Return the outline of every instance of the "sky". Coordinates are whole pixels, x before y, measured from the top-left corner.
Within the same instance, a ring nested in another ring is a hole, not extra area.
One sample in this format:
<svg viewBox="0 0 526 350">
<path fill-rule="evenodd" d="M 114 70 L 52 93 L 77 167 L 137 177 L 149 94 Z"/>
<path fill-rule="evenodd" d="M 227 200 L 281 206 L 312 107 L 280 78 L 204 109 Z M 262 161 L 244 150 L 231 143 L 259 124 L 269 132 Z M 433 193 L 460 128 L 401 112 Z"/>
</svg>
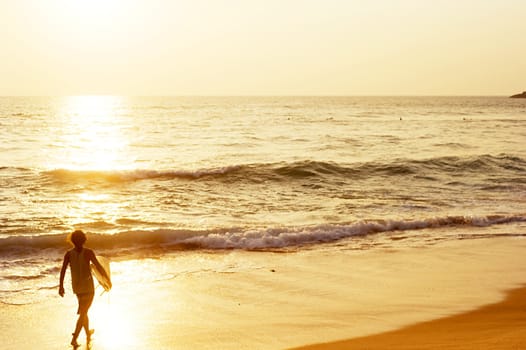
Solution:
<svg viewBox="0 0 526 350">
<path fill-rule="evenodd" d="M 508 95 L 526 90 L 526 0 L 194 0 L 0 0 L 0 95 L 333 95 Z"/>
</svg>

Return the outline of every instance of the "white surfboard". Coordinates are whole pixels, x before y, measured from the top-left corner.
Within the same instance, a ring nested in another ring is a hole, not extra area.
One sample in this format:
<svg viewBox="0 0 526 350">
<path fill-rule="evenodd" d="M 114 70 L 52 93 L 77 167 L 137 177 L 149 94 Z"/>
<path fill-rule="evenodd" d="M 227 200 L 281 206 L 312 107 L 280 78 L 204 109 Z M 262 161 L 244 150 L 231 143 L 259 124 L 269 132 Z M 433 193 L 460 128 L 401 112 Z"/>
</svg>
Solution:
<svg viewBox="0 0 526 350">
<path fill-rule="evenodd" d="M 109 261 L 107 258 L 100 256 L 96 256 L 97 259 L 109 278 L 107 278 L 100 273 L 95 266 L 96 265 L 91 264 L 91 268 L 93 276 L 94 276 L 102 287 L 106 292 L 110 291 L 112 287 L 111 276 L 110 266 Z"/>
</svg>

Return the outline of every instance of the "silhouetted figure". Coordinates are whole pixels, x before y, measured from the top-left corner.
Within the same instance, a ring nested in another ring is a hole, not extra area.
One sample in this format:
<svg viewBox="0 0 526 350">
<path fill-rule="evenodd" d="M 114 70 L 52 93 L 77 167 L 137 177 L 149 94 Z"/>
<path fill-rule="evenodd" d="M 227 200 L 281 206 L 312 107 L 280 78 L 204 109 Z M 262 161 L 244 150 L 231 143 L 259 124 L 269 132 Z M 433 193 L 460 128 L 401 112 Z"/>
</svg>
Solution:
<svg viewBox="0 0 526 350">
<path fill-rule="evenodd" d="M 74 245 L 73 249 L 69 250 L 65 253 L 60 275 L 59 295 L 63 297 L 65 293 L 63 283 L 67 267 L 70 266 L 72 284 L 72 288 L 78 299 L 78 309 L 77 314 L 79 315 L 74 332 L 72 334 L 72 339 L 71 343 L 75 348 L 79 346 L 77 339 L 83 327 L 86 334 L 87 343 L 89 343 L 94 330 L 89 329 L 89 324 L 88 311 L 92 303 L 94 295 L 94 287 L 93 278 L 91 272 L 90 263 L 92 262 L 102 275 L 107 276 L 105 271 L 98 261 L 93 250 L 83 247 L 87 239 L 85 233 L 80 230 L 76 230 L 69 236 L 68 240 Z"/>
</svg>

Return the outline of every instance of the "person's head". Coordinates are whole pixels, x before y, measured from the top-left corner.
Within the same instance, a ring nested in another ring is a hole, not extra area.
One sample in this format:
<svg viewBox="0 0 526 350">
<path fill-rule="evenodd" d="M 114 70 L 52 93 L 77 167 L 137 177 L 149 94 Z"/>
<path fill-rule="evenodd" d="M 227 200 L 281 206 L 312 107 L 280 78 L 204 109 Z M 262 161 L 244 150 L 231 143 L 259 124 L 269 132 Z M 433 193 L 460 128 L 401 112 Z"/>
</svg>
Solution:
<svg viewBox="0 0 526 350">
<path fill-rule="evenodd" d="M 68 238 L 68 240 L 76 247 L 82 247 L 86 241 L 87 239 L 86 235 L 85 234 L 82 230 L 75 230 L 73 233 L 72 232 Z"/>
</svg>

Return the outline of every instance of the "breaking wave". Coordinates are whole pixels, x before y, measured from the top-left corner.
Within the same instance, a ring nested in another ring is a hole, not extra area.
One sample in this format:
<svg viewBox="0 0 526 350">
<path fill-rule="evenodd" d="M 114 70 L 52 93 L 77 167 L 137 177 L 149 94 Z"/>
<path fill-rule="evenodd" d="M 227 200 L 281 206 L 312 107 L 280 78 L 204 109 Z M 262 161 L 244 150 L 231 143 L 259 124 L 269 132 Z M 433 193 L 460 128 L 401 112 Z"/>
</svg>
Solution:
<svg viewBox="0 0 526 350">
<path fill-rule="evenodd" d="M 90 247 L 107 254 L 124 255 L 139 253 L 145 250 L 163 252 L 175 250 L 189 250 L 202 249 L 206 250 L 229 249 L 256 250 L 298 248 L 308 245 L 332 242 L 348 238 L 388 232 L 464 226 L 481 227 L 516 222 L 526 222 L 526 215 L 494 215 L 478 217 L 454 216 L 431 218 L 419 220 L 388 220 L 366 221 L 344 224 L 323 224 L 314 226 L 294 227 L 277 227 L 262 229 L 247 229 L 239 228 L 208 230 L 159 229 L 155 230 L 133 230 L 112 234 L 102 234 L 90 233 L 88 243 Z M 0 256 L 22 256 L 45 250 L 53 250 L 64 249 L 68 247 L 65 234 L 58 235 L 24 236 L 14 236 L 0 239 Z"/>
</svg>

